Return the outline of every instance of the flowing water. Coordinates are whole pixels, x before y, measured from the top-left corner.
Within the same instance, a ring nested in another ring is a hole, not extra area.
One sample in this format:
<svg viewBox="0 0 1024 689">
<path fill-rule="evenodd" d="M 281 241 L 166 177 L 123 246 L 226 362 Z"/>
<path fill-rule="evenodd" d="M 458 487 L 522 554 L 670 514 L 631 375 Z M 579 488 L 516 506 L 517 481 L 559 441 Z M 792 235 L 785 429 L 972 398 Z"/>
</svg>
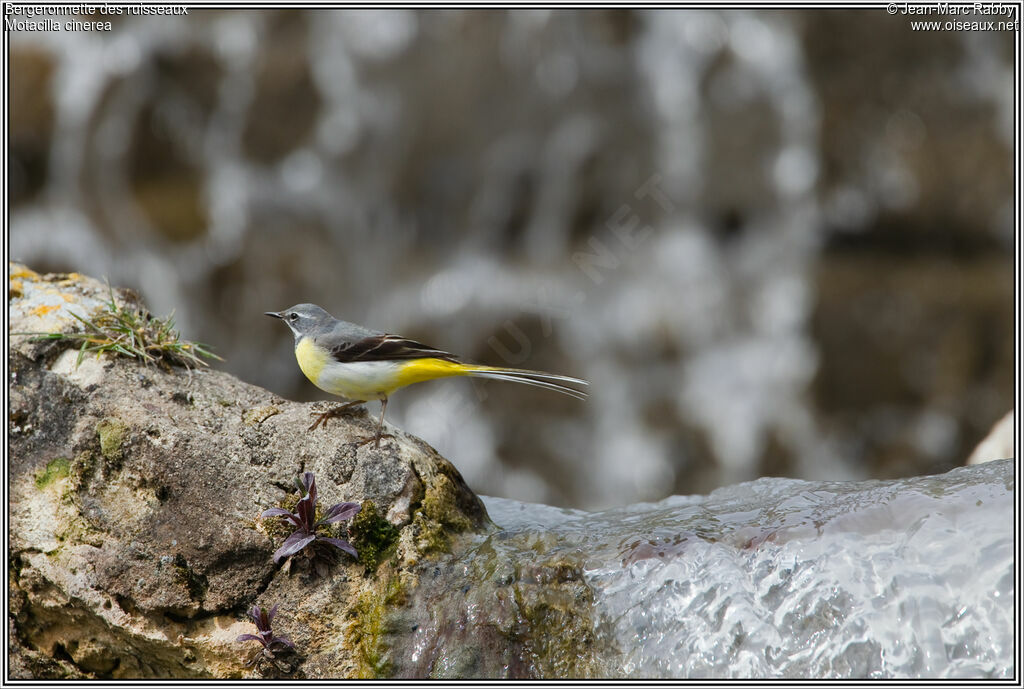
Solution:
<svg viewBox="0 0 1024 689">
<path fill-rule="evenodd" d="M 511 596 L 524 611 L 559 610 L 559 628 L 526 625 L 540 635 L 575 635 L 575 650 L 560 649 L 552 637 L 540 652 L 536 642 L 498 668 L 455 662 L 441 651 L 417 671 L 443 675 L 448 671 L 517 674 L 517 662 L 543 672 L 582 675 L 644 677 L 1008 678 L 1014 675 L 1014 591 L 1013 460 L 1005 460 L 937 475 L 889 482 L 809 482 L 769 478 L 721 489 L 705 497 L 679 497 L 600 512 L 583 512 L 490 498 L 484 500 L 498 531 L 477 540 L 452 569 L 475 584 L 469 598 L 459 597 L 436 619 L 462 620 L 460 647 L 480 641 L 472 629 L 489 630 Z M 425 640 L 440 635 L 453 642 L 456 636 L 424 624 L 416 631 L 418 653 L 432 646 Z M 531 585 L 548 587 L 543 605 L 531 602 Z M 543 652 L 570 657 L 543 657 Z"/>
</svg>

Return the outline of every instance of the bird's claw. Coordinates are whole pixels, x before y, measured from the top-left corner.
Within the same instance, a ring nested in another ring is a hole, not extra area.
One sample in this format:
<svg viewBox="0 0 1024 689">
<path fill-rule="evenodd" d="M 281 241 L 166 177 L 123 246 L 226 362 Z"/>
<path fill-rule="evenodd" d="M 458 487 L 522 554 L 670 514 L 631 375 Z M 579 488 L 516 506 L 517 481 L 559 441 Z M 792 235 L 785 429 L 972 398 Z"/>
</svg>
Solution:
<svg viewBox="0 0 1024 689">
<path fill-rule="evenodd" d="M 310 415 L 315 418 L 314 422 L 306 430 L 311 431 L 321 426 L 326 427 L 326 422 L 329 418 L 347 415 L 354 413 L 353 407 L 363 402 L 354 402 L 339 406 L 324 412 L 310 412 Z"/>
<path fill-rule="evenodd" d="M 379 448 L 381 438 L 395 438 L 394 434 L 386 433 L 381 433 L 367 437 L 357 442 L 355 447 L 361 447 L 373 441 L 375 450 Z"/>
</svg>

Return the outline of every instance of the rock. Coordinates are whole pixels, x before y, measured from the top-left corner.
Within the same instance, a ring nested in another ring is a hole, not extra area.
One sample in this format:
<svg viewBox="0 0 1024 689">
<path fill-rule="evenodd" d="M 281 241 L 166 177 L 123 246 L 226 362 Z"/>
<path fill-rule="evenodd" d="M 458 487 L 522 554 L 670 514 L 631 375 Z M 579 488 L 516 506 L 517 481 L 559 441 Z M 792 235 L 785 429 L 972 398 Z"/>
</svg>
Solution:
<svg viewBox="0 0 1024 689">
<path fill-rule="evenodd" d="M 293 403 L 217 371 L 146 364 L 123 356 L 86 354 L 77 366 L 78 352 L 60 340 L 34 341 L 26 332 L 73 332 L 80 325 L 74 314 L 90 319 L 111 297 L 106 285 L 76 274 L 43 276 L 12 263 L 10 315 L 11 597 L 15 601 L 13 673 L 20 677 L 239 677 L 254 672 L 243 666 L 251 650 L 234 639 L 255 629 L 242 613 L 254 604 L 281 606 L 279 621 L 300 648 L 299 676 L 344 677 L 357 671 L 361 646 L 346 629 L 366 625 L 357 611 L 388 576 L 415 582 L 430 559 L 444 556 L 464 533 L 486 528 L 486 511 L 455 469 L 423 442 L 399 431 L 378 450 L 352 442 L 370 433 L 374 422 L 364 414 L 332 423 L 327 431 L 308 432 L 310 405 Z M 372 571 L 347 556 L 322 579 L 296 563 L 286 575 L 270 558 L 286 533 L 260 513 L 288 501 L 294 478 L 305 470 L 316 474 L 322 506 L 345 500 L 367 502 L 393 529 L 363 529 L 364 534 L 394 533 Z M 133 294 L 115 289 L 117 303 L 140 307 Z"/>
<path fill-rule="evenodd" d="M 1011 410 L 999 421 L 993 427 L 989 433 L 971 454 L 967 461 L 968 466 L 1015 456 L 1014 447 L 1014 412 Z"/>
</svg>

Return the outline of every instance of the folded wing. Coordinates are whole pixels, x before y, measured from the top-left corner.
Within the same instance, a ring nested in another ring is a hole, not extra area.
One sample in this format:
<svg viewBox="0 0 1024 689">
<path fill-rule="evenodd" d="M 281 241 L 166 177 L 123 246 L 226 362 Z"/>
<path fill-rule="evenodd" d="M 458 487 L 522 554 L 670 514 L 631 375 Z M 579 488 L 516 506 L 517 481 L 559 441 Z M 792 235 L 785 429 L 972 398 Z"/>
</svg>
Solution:
<svg viewBox="0 0 1024 689">
<path fill-rule="evenodd" d="M 435 358 L 458 363 L 459 358 L 454 355 L 406 338 L 384 334 L 371 336 L 349 343 L 343 343 L 332 348 L 331 355 L 335 360 L 344 363 L 377 361 L 406 360 L 424 358 Z"/>
</svg>

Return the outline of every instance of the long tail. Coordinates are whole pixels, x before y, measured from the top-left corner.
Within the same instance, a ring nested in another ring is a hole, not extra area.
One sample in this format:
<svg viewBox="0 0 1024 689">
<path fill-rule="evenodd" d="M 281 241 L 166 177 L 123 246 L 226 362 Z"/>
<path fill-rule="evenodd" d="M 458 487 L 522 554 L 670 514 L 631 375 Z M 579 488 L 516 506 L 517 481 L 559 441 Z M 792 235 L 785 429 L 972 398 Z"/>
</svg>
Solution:
<svg viewBox="0 0 1024 689">
<path fill-rule="evenodd" d="M 474 366 L 470 368 L 463 368 L 463 374 L 475 377 L 521 383 L 556 391 L 581 400 L 587 399 L 587 393 L 563 384 L 568 383 L 585 386 L 590 385 L 587 381 L 582 379 L 538 371 L 519 369 L 482 366 Z"/>
</svg>

